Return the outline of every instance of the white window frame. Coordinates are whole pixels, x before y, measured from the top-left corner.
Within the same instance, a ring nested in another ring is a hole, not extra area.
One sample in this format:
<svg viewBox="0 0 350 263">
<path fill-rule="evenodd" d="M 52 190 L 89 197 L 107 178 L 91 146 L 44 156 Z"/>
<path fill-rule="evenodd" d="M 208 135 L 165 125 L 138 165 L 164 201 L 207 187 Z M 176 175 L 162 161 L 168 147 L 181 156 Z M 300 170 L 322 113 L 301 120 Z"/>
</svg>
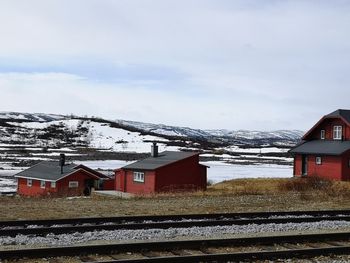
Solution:
<svg viewBox="0 0 350 263">
<path fill-rule="evenodd" d="M 79 186 L 79 182 L 77 181 L 69 181 L 68 187 L 71 188 L 77 188 Z"/>
<path fill-rule="evenodd" d="M 325 138 L 325 130 L 323 130 L 325 129 L 321 130 L 320 135 L 320 137 L 323 141 Z"/>
<path fill-rule="evenodd" d="M 318 156 L 315 158 L 315 161 L 316 165 L 321 165 L 322 163 L 322 157 Z"/>
<path fill-rule="evenodd" d="M 56 188 L 56 182 L 51 182 L 51 188 Z"/>
<path fill-rule="evenodd" d="M 45 189 L 46 187 L 46 182 L 41 180 L 40 183 L 40 188 Z"/>
<path fill-rule="evenodd" d="M 27 179 L 27 185 L 28 187 L 32 187 L 33 182 L 32 179 Z"/>
<path fill-rule="evenodd" d="M 145 173 L 143 172 L 134 172 L 133 175 L 133 181 L 135 182 L 139 182 L 144 183 L 145 179 Z"/>
<path fill-rule="evenodd" d="M 337 125 L 333 127 L 333 139 L 336 140 L 341 140 L 342 138 L 342 126 L 338 125 Z"/>
</svg>

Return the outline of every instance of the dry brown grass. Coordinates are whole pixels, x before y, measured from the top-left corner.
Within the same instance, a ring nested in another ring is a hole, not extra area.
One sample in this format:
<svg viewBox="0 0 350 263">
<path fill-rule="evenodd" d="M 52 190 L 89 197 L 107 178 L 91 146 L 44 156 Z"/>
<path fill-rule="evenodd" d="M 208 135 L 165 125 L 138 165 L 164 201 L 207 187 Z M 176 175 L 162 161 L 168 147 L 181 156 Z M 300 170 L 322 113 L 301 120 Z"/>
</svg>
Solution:
<svg viewBox="0 0 350 263">
<path fill-rule="evenodd" d="M 129 199 L 121 199 L 112 197 L 94 196 L 90 198 L 78 198 L 74 199 L 62 198 L 35 198 L 13 197 L 0 197 L 0 220 L 21 219 L 67 218 L 77 217 L 137 215 L 168 214 L 216 213 L 267 211 L 306 210 L 350 209 L 350 182 L 330 182 L 316 186 L 311 182 L 299 181 L 299 179 L 239 179 L 220 183 L 210 186 L 206 192 L 172 193 L 138 197 Z"/>
<path fill-rule="evenodd" d="M 244 195 L 256 195 L 271 194 L 279 192 L 279 185 L 285 182 L 290 179 L 235 179 L 237 180 L 226 181 L 213 185 L 208 188 L 207 194 L 223 194 Z"/>
</svg>

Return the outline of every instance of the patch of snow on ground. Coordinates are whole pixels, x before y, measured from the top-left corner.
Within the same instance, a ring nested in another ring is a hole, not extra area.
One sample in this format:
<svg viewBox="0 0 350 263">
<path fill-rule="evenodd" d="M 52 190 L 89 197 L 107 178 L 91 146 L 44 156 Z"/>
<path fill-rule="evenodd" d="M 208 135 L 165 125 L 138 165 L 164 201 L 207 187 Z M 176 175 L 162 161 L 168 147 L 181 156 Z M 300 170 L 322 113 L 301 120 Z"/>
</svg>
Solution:
<svg viewBox="0 0 350 263">
<path fill-rule="evenodd" d="M 35 156 L 56 156 L 57 158 L 58 154 L 57 152 L 52 152 L 50 153 L 33 153 L 30 155 Z M 88 154 L 69 153 L 65 153 L 66 156 L 83 156 Z"/>
<path fill-rule="evenodd" d="M 53 152 L 74 152 L 78 151 L 76 149 L 72 149 L 65 147 L 66 148 L 52 149 L 48 149 L 48 151 Z"/>
<path fill-rule="evenodd" d="M 150 152 L 152 142 L 144 142 L 147 141 L 169 141 L 165 139 L 160 137 L 146 135 L 142 135 L 138 132 L 133 132 L 118 128 L 113 128 L 105 124 L 92 122 L 90 124 L 91 137 L 91 141 L 90 143 L 93 147 L 98 148 L 109 149 L 120 152 L 132 152 L 143 153 Z M 159 143 L 160 149 L 165 148 L 164 144 Z"/>
<path fill-rule="evenodd" d="M 251 153 L 258 153 L 256 154 L 263 153 L 283 153 L 288 151 L 290 149 L 286 148 L 269 147 L 255 148 L 241 148 L 237 146 L 231 146 L 224 148 L 228 151 L 232 152 Z"/>
</svg>

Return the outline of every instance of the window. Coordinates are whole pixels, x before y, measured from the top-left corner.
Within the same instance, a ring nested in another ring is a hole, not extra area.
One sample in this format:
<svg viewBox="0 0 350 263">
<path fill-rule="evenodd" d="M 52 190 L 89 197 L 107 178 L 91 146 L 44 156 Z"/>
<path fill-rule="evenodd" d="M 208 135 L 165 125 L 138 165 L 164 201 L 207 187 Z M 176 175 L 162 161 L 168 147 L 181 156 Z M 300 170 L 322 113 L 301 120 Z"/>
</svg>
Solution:
<svg viewBox="0 0 350 263">
<path fill-rule="evenodd" d="M 51 188 L 56 188 L 56 182 L 51 182 Z"/>
<path fill-rule="evenodd" d="M 320 135 L 320 137 L 322 140 L 325 139 L 325 130 L 321 130 Z"/>
<path fill-rule="evenodd" d="M 341 140 L 342 138 L 342 126 L 334 126 L 333 131 L 333 139 L 336 140 Z"/>
<path fill-rule="evenodd" d="M 144 172 L 134 172 L 133 178 L 135 182 L 144 182 Z"/>
<path fill-rule="evenodd" d="M 79 184 L 78 185 L 78 181 L 69 181 L 69 188 L 77 188 Z"/>
<path fill-rule="evenodd" d="M 322 163 L 322 158 L 320 157 L 316 157 L 316 163 L 317 165 L 321 165 Z"/>
<path fill-rule="evenodd" d="M 27 179 L 27 186 L 30 187 L 32 186 L 32 179 Z"/>
<path fill-rule="evenodd" d="M 40 181 L 40 186 L 41 188 L 45 188 L 46 186 L 46 185 L 45 181 Z"/>
</svg>

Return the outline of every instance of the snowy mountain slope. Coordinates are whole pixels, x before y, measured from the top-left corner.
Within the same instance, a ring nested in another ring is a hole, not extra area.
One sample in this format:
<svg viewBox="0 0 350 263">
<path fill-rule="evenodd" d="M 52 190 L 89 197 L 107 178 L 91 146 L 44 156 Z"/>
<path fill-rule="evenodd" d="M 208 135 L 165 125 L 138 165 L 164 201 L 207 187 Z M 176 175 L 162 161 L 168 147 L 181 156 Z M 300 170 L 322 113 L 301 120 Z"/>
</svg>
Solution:
<svg viewBox="0 0 350 263">
<path fill-rule="evenodd" d="M 211 134 L 205 131 L 198 129 L 194 129 L 186 127 L 182 127 L 170 126 L 162 124 L 157 124 L 145 123 L 133 121 L 120 120 L 116 120 L 117 123 L 127 126 L 136 128 L 145 131 L 150 132 L 161 135 L 179 137 L 200 138 L 211 138 L 212 136 Z"/>
<path fill-rule="evenodd" d="M 303 132 L 283 130 L 274 132 L 213 130 L 207 131 L 185 127 L 179 127 L 122 120 L 112 121 L 94 117 L 84 117 L 49 114 L 40 114 L 0 112 L 0 170 L 9 165 L 12 169 L 31 166 L 41 160 L 50 160 L 57 159 L 60 153 L 65 153 L 68 158 L 73 161 L 115 160 L 131 161 L 149 156 L 151 145 L 154 141 L 158 143 L 160 151 L 169 150 L 185 150 L 201 152 L 201 161 L 219 161 L 236 164 L 277 164 L 290 165 L 292 161 L 288 153 L 288 149 L 299 141 Z"/>
<path fill-rule="evenodd" d="M 305 132 L 298 130 L 287 130 L 265 131 L 259 131 L 239 130 L 235 131 L 223 130 L 206 130 L 206 132 L 213 136 L 222 137 L 228 137 L 236 139 L 252 139 L 250 140 L 259 139 L 277 139 L 298 140 L 303 136 Z"/>
<path fill-rule="evenodd" d="M 0 112 L 0 119 L 9 120 L 15 120 L 20 121 L 18 120 L 29 121 L 44 122 L 57 120 L 61 120 L 66 118 L 68 118 L 62 115 L 53 114 L 35 113 L 28 113 L 8 112 Z"/>
<path fill-rule="evenodd" d="M 277 139 L 294 141 L 298 141 L 304 134 L 304 132 L 299 130 L 290 130 L 262 131 L 255 131 L 243 130 L 231 131 L 223 129 L 213 130 L 206 130 L 194 129 L 186 127 L 181 127 L 171 126 L 160 124 L 154 124 L 138 122 L 121 120 L 115 120 L 120 124 L 136 128 L 145 131 L 151 132 L 158 135 L 175 136 L 185 137 L 192 138 L 204 138 L 208 140 L 213 139 L 219 139 L 252 140 L 266 140 L 271 139 L 275 140 Z"/>
<path fill-rule="evenodd" d="M 65 120 L 42 122 L 26 122 L 22 123 L 8 122 L 9 124 L 17 127 L 16 132 L 18 134 L 26 134 L 20 131 L 26 130 L 32 136 L 24 136 L 19 138 L 20 141 L 29 143 L 36 137 L 37 140 L 41 139 L 40 147 L 47 145 L 52 147 L 67 146 L 82 146 L 105 150 L 124 152 L 129 152 L 142 153 L 149 152 L 152 142 L 155 141 L 159 143 L 161 148 L 166 148 L 165 143 L 169 141 L 163 138 L 149 135 L 143 135 L 138 132 L 133 132 L 118 128 L 113 128 L 107 123 L 96 122 L 88 120 L 67 119 Z M 62 130 L 64 134 L 61 133 Z"/>
<path fill-rule="evenodd" d="M 303 131 L 293 130 L 283 130 L 267 132 L 240 130 L 236 131 L 220 130 L 204 130 L 158 124 L 145 123 L 132 121 L 122 120 L 111 121 L 100 118 L 92 118 L 51 114 L 6 112 L 0 112 L 0 143 L 13 143 L 20 142 L 25 144 L 29 144 L 42 146 L 59 147 L 66 146 L 99 148 L 122 152 L 127 151 L 141 152 L 147 148 L 139 145 L 145 142 L 149 143 L 153 141 L 161 142 L 169 147 L 172 146 L 176 148 L 183 147 L 191 149 L 203 149 L 207 150 L 235 146 L 253 147 L 291 146 L 297 143 L 303 134 Z"/>
</svg>

